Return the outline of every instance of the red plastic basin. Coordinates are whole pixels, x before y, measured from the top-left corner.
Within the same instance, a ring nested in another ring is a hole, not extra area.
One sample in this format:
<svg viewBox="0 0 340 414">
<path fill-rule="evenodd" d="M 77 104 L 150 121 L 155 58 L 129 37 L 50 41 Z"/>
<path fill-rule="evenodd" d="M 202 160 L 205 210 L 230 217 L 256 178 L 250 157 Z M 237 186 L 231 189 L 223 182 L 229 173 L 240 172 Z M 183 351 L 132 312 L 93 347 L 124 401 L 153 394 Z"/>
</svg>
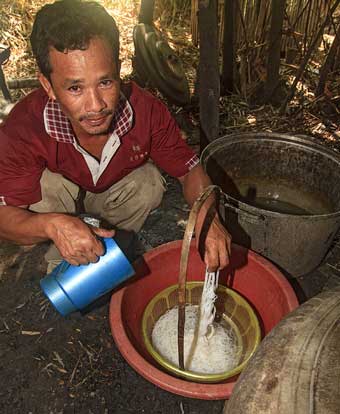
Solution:
<svg viewBox="0 0 340 414">
<path fill-rule="evenodd" d="M 141 263 L 136 266 L 136 278 L 124 287 L 113 294 L 110 305 L 110 324 L 113 337 L 118 348 L 125 359 L 139 374 L 154 384 L 170 392 L 187 397 L 211 400 L 229 398 L 237 378 L 232 378 L 223 383 L 213 384 L 202 384 L 191 382 L 171 376 L 160 367 L 149 354 L 143 344 L 141 329 L 142 316 L 145 308 L 150 300 L 159 292 L 169 286 L 178 283 L 179 266 L 182 241 L 174 241 L 156 248 L 144 255 L 145 263 Z M 299 305 L 295 293 L 286 279 L 278 269 L 267 260 L 257 254 L 235 244 L 232 249 L 231 266 L 220 273 L 219 283 L 226 285 L 244 296 L 251 304 L 257 313 L 264 337 L 283 317 Z M 204 280 L 205 272 L 205 265 L 201 260 L 193 242 L 190 250 L 187 274 L 187 280 Z M 231 267 L 235 271 L 231 274 Z"/>
</svg>

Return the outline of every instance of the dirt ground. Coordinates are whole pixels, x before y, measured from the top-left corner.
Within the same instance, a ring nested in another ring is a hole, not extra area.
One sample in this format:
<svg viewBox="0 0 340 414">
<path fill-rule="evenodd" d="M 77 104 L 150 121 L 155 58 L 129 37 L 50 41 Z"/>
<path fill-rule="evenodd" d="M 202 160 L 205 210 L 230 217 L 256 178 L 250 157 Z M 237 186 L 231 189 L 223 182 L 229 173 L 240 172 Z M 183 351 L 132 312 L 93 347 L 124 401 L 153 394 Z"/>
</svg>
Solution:
<svg viewBox="0 0 340 414">
<path fill-rule="evenodd" d="M 157 413 L 168 414 L 221 413 L 224 401 L 203 401 L 190 399 L 168 393 L 146 381 L 127 364 L 118 351 L 111 336 L 108 320 L 108 303 L 84 315 L 76 313 L 65 318 L 57 314 L 44 296 L 38 282 L 46 274 L 46 265 L 42 256 L 48 247 L 47 243 L 28 248 L 24 248 L 1 242 L 0 247 L 0 408 L 1 414 L 46 413 L 50 414 L 65 413 L 120 413 Z M 150 216 L 139 236 L 146 249 L 173 240 L 182 238 L 188 209 L 183 200 L 179 186 L 175 180 L 168 178 L 168 189 L 161 207 Z"/>
<path fill-rule="evenodd" d="M 47 268 L 42 256 L 48 247 L 47 243 L 28 248 L 19 247 L 2 241 L 0 248 L 0 412 L 4 414 L 43 413 L 53 414 L 84 413 L 146 413 L 175 414 L 221 413 L 224 401 L 205 401 L 186 398 L 169 393 L 146 381 L 127 364 L 114 344 L 108 322 L 108 303 L 84 315 L 76 313 L 64 318 L 53 309 L 41 291 L 39 281 L 45 274 Z M 139 236 L 145 250 L 169 241 L 182 238 L 188 211 L 177 182 L 167 176 L 168 188 L 161 207 L 151 214 Z M 300 291 L 304 292 L 303 300 L 316 294 L 325 288 L 336 286 L 340 281 L 340 249 L 336 241 L 326 261 L 315 273 L 296 281 Z"/>
</svg>

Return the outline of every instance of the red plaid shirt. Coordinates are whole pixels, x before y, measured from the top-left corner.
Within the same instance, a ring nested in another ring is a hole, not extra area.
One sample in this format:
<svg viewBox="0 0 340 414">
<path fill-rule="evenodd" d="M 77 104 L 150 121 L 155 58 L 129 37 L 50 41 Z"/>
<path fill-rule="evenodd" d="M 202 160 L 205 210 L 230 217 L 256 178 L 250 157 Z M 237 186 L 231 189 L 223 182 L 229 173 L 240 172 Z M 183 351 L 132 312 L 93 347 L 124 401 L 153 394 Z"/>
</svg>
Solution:
<svg viewBox="0 0 340 414">
<path fill-rule="evenodd" d="M 78 144 L 69 121 L 60 108 L 58 103 L 50 100 L 42 89 L 35 90 L 15 106 L 0 129 L 0 205 L 31 205 L 41 200 L 40 178 L 45 168 L 60 174 L 90 192 L 99 193 L 106 190 L 130 172 L 142 165 L 150 158 L 162 169 L 174 177 L 184 176 L 189 170 L 199 162 L 197 155 L 190 149 L 181 137 L 178 127 L 165 106 L 152 95 L 132 83 L 132 91 L 128 102 L 122 95 L 113 120 L 113 131 L 104 149 L 100 162 L 90 155 Z"/>
</svg>

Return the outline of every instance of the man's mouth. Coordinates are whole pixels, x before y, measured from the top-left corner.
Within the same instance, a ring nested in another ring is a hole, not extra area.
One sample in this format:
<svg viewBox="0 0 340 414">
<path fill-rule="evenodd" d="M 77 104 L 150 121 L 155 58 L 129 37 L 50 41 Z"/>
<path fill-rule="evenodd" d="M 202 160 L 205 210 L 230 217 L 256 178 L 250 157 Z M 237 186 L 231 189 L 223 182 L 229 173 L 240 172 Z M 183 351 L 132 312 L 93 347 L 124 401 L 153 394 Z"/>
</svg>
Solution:
<svg viewBox="0 0 340 414">
<path fill-rule="evenodd" d="M 80 122 L 84 122 L 89 125 L 92 126 L 99 126 L 106 122 L 107 118 L 112 114 L 112 111 L 108 111 L 110 110 L 103 112 L 102 113 L 91 116 L 84 116 L 79 118 Z"/>
<path fill-rule="evenodd" d="M 98 126 L 105 122 L 107 118 L 107 115 L 96 118 L 87 118 L 86 117 L 85 122 L 91 125 L 92 126 Z"/>
</svg>

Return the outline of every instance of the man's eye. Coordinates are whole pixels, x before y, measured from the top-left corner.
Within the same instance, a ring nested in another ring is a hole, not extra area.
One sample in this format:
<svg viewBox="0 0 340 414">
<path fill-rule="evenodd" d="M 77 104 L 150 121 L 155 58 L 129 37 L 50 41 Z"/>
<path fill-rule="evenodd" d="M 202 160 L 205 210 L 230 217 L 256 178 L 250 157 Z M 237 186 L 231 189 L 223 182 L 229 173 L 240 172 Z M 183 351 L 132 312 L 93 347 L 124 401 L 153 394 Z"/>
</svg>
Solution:
<svg viewBox="0 0 340 414">
<path fill-rule="evenodd" d="M 111 86 L 113 82 L 111 81 L 113 80 L 108 79 L 107 80 L 103 80 L 101 81 L 101 85 L 105 87 Z"/>
<path fill-rule="evenodd" d="M 75 93 L 80 91 L 80 87 L 75 85 L 74 85 L 69 88 L 68 89 L 69 91 Z"/>
</svg>

